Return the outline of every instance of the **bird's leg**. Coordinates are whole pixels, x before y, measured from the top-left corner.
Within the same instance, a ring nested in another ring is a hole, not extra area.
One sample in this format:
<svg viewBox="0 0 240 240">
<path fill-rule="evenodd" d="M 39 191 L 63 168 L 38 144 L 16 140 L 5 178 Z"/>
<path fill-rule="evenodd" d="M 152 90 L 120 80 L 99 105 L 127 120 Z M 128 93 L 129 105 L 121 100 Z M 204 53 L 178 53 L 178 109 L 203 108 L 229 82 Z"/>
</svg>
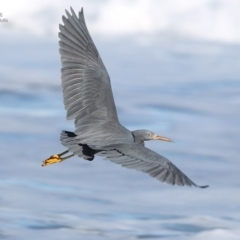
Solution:
<svg viewBox="0 0 240 240">
<path fill-rule="evenodd" d="M 55 154 L 49 157 L 48 159 L 44 160 L 42 166 L 45 166 L 56 163 L 61 162 L 69 158 L 74 156 L 74 154 L 72 154 L 68 156 L 61 158 L 62 155 L 64 155 L 70 151 L 67 151 L 69 150 L 65 151 L 59 154 Z"/>
</svg>

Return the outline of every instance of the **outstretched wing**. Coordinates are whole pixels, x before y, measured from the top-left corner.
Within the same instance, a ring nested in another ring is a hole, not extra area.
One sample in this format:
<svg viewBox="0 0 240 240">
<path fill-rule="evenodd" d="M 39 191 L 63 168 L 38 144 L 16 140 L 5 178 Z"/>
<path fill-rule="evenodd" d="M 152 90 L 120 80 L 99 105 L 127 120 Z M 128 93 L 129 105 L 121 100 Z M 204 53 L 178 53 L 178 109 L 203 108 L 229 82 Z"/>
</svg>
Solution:
<svg viewBox="0 0 240 240">
<path fill-rule="evenodd" d="M 75 119 L 76 133 L 78 136 L 82 135 L 82 140 L 84 143 L 84 132 L 89 139 L 89 132 L 101 135 L 104 138 L 113 134 L 109 129 L 108 131 L 102 126 L 109 126 L 109 122 L 113 129 L 118 129 L 119 122 L 112 92 L 110 80 L 108 73 L 95 46 L 87 29 L 82 9 L 78 17 L 71 7 L 71 14 L 66 11 L 67 19 L 64 15 L 63 18 L 64 26 L 60 24 L 60 31 L 59 35 L 60 41 L 60 50 L 62 66 L 62 85 L 65 108 L 67 111 L 67 119 Z"/>
<path fill-rule="evenodd" d="M 169 160 L 153 151 L 141 145 L 137 144 L 117 144 L 110 147 L 105 147 L 106 150 L 97 155 L 100 155 L 106 158 L 105 159 L 121 165 L 124 167 L 147 173 L 151 176 L 158 179 L 159 181 L 168 183 L 168 184 L 184 186 L 185 185 L 190 186 L 194 186 L 202 188 L 205 188 L 209 186 L 199 186 L 193 182 L 183 173 L 171 162 Z"/>
</svg>

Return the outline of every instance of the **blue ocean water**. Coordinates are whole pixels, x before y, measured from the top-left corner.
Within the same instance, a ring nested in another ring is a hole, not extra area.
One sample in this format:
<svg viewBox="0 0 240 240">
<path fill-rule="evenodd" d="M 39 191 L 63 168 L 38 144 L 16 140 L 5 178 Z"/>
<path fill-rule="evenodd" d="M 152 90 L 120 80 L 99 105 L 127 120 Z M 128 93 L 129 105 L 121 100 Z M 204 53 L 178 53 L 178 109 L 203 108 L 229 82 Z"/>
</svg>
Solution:
<svg viewBox="0 0 240 240">
<path fill-rule="evenodd" d="M 26 42 L 23 36 L 18 41 L 1 39 L 2 52 L 10 52 L 1 64 L 0 109 L 0 157 L 1 161 L 0 176 L 0 239 L 7 239 L 104 239 L 189 239 L 193 240 L 212 239 L 239 239 L 240 233 L 240 177 L 239 145 L 240 137 L 240 96 L 240 61 L 237 57 L 240 50 L 240 46 L 215 45 L 217 54 L 209 53 L 211 43 L 178 43 L 173 50 L 166 44 L 159 44 L 157 40 L 149 46 L 138 44 L 130 39 L 124 39 L 113 41 L 95 41 L 111 77 L 114 95 L 121 123 L 130 129 L 145 128 L 174 139 L 175 143 L 148 142 L 147 146 L 168 158 L 196 183 L 200 185 L 210 184 L 209 189 L 170 186 L 139 172 L 124 168 L 96 157 L 92 163 L 76 157 L 62 163 L 43 168 L 40 162 L 53 154 L 64 150 L 59 141 L 60 130 L 74 130 L 73 122 L 65 120 L 66 115 L 62 101 L 60 82 L 60 65 L 57 41 L 31 38 Z M 204 51 L 195 54 L 193 50 L 201 47 Z"/>
</svg>

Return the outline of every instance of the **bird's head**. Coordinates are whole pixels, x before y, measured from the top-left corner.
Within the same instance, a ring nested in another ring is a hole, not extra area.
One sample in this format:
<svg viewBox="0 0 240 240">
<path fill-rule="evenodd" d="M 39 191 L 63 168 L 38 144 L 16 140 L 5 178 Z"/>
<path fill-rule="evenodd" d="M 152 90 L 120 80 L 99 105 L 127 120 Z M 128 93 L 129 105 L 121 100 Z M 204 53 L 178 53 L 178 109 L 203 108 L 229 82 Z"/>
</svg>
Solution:
<svg viewBox="0 0 240 240">
<path fill-rule="evenodd" d="M 154 132 L 147 130 L 134 130 L 136 131 L 132 131 L 133 136 L 134 134 L 135 142 L 136 142 L 152 140 L 160 140 L 164 141 L 171 142 L 173 141 L 169 138 L 155 134 Z"/>
</svg>

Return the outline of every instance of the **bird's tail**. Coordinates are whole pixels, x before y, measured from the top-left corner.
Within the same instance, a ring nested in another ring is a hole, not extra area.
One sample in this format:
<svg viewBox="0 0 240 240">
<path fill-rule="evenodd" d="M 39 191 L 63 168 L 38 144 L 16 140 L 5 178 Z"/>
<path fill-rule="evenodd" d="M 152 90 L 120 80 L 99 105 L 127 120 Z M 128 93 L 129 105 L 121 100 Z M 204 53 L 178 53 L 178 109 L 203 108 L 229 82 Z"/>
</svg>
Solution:
<svg viewBox="0 0 240 240">
<path fill-rule="evenodd" d="M 79 139 L 75 138 L 78 136 L 75 133 L 67 131 L 62 131 L 60 138 L 60 140 L 63 146 L 65 146 L 68 150 L 68 151 L 73 153 L 73 154 L 90 161 L 94 159 L 94 155 L 96 151 L 90 148 L 85 144 L 83 144 L 79 143 Z"/>
<path fill-rule="evenodd" d="M 60 138 L 60 140 L 63 146 L 65 146 L 67 148 L 71 147 L 75 145 L 78 145 L 78 140 L 76 138 L 77 135 L 75 133 L 67 131 L 62 131 Z"/>
<path fill-rule="evenodd" d="M 71 152 L 76 155 L 78 155 L 82 157 L 82 148 L 83 147 L 79 146 L 79 140 L 77 139 L 76 138 L 77 135 L 75 133 L 68 131 L 62 131 L 60 138 L 60 140 L 63 146 L 64 146 Z"/>
</svg>

